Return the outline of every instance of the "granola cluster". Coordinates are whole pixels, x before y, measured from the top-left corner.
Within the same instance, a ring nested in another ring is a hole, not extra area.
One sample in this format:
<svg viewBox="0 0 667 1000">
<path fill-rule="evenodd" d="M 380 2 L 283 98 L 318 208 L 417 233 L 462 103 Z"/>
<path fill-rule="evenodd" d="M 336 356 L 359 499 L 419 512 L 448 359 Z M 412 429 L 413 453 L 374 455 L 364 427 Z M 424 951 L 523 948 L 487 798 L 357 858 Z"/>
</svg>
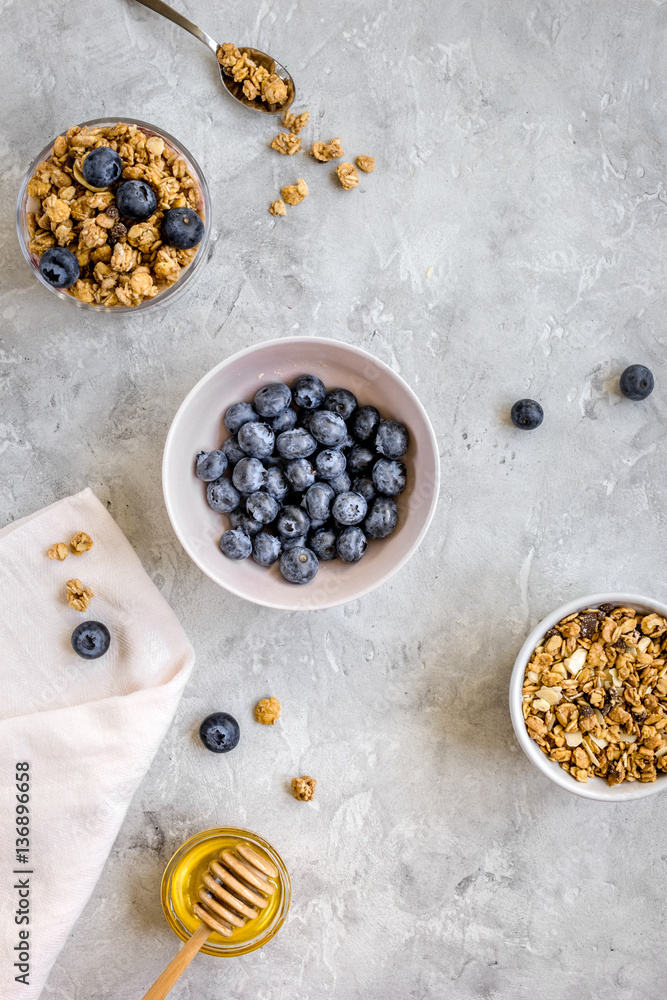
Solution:
<svg viewBox="0 0 667 1000">
<path fill-rule="evenodd" d="M 281 705 L 277 698 L 273 697 L 261 699 L 255 708 L 255 716 L 257 721 L 264 725 L 274 725 L 281 713 Z"/>
<path fill-rule="evenodd" d="M 176 282 L 197 254 L 197 248 L 181 250 L 162 242 L 160 231 L 164 211 L 169 208 L 190 207 L 202 214 L 201 198 L 197 182 L 191 175 L 184 160 L 158 136 L 148 134 L 135 125 L 120 122 L 113 126 L 93 128 L 74 126 L 56 139 L 49 159 L 39 164 L 28 184 L 28 196 L 37 200 L 38 208 L 27 215 L 30 252 L 39 258 L 49 247 L 57 245 L 68 248 L 77 258 L 81 269 L 80 279 L 66 291 L 80 301 L 108 306 L 133 306 L 154 297 Z M 156 193 L 158 208 L 154 215 L 140 224 L 121 220 L 115 203 L 114 188 L 93 191 L 83 178 L 82 167 L 86 154 L 98 146 L 109 146 L 119 154 L 123 164 L 122 181 L 132 179 L 146 181 Z"/>
<path fill-rule="evenodd" d="M 305 775 L 304 776 L 293 778 L 291 782 L 292 793 L 295 798 L 301 801 L 309 801 L 313 799 L 317 780 L 309 776 Z"/>
<path fill-rule="evenodd" d="M 91 588 L 84 586 L 79 578 L 76 578 L 66 581 L 66 596 L 68 605 L 79 612 L 86 612 L 94 593 Z"/>
<path fill-rule="evenodd" d="M 224 73 L 232 78 L 234 83 L 242 84 L 242 93 L 247 100 L 252 101 L 257 99 L 270 105 L 280 105 L 288 98 L 288 88 L 284 81 L 275 73 L 271 73 L 232 43 L 224 43 L 217 49 L 217 59 Z"/>
<path fill-rule="evenodd" d="M 526 668 L 523 689 L 523 713 L 528 732 L 545 754 L 582 783 L 595 774 L 613 786 L 628 781 L 653 782 L 659 771 L 667 771 L 667 620 L 657 614 L 644 615 L 629 607 L 604 605 L 569 615 L 546 633 Z"/>
</svg>

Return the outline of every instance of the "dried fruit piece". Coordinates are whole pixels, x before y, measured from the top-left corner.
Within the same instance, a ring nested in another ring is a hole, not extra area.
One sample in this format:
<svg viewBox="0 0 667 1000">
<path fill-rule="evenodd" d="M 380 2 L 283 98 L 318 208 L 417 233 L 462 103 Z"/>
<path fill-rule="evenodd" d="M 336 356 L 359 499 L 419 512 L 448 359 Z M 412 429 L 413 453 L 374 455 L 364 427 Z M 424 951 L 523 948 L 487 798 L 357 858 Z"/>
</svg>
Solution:
<svg viewBox="0 0 667 1000">
<path fill-rule="evenodd" d="M 68 552 L 67 546 L 63 543 L 59 542 L 50 547 L 48 554 L 49 559 L 63 561 L 66 559 Z"/>
</svg>

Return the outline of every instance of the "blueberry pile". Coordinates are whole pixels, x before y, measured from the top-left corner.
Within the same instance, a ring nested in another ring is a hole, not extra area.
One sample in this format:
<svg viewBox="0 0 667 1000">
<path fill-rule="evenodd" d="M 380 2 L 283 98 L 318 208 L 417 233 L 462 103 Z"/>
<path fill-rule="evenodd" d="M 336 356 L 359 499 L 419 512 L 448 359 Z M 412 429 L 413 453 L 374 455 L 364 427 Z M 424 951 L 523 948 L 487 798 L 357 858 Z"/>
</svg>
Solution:
<svg viewBox="0 0 667 1000">
<path fill-rule="evenodd" d="M 195 465 L 196 476 L 206 483 L 207 502 L 214 511 L 228 515 L 231 527 L 222 534 L 219 544 L 224 555 L 234 560 L 251 556 L 258 565 L 268 568 L 278 561 L 283 578 L 294 584 L 308 584 L 318 572 L 319 562 L 338 558 L 351 563 L 361 560 L 370 540 L 386 539 L 397 526 L 398 509 L 394 498 L 405 490 L 408 475 L 401 460 L 409 446 L 408 430 L 398 421 L 382 418 L 375 406 L 359 406 L 355 394 L 341 387 L 328 391 L 319 377 L 303 373 L 290 386 L 281 382 L 260 387 L 252 402 L 236 402 L 228 408 L 223 419 L 230 434 L 218 450 L 198 454 Z"/>
</svg>

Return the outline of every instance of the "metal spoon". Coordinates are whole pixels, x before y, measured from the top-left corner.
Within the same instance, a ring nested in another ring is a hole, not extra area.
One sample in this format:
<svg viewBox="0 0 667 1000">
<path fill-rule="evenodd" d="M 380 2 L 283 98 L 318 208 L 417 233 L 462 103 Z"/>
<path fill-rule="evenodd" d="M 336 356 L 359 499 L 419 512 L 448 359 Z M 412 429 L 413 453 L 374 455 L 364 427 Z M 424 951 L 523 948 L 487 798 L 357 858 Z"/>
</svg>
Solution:
<svg viewBox="0 0 667 1000">
<path fill-rule="evenodd" d="M 250 101 L 243 92 L 242 83 L 237 83 L 223 72 L 222 66 L 218 63 L 222 83 L 228 93 L 241 104 L 254 110 L 271 114 L 281 113 L 290 107 L 295 98 L 295 87 L 291 76 L 284 66 L 278 63 L 269 55 L 257 49 L 249 47 L 239 47 L 240 51 L 260 65 L 267 69 L 269 73 L 275 73 L 282 78 L 288 89 L 287 99 L 280 104 L 268 104 L 257 97 Z M 216 56 L 220 45 L 208 34 L 187 18 L 160 0 L 136 0 L 142 5 L 153 10 L 188 31 L 206 45 Z"/>
</svg>

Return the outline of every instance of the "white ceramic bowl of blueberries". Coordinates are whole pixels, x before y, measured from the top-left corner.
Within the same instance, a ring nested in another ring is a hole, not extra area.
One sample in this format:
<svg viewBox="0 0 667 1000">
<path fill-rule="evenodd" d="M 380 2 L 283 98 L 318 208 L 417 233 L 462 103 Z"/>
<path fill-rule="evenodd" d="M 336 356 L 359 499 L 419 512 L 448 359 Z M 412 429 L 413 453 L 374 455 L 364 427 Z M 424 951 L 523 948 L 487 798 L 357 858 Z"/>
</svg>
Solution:
<svg viewBox="0 0 667 1000">
<path fill-rule="evenodd" d="M 177 536 L 194 562 L 214 581 L 231 592 L 254 603 L 283 610 L 316 610 L 343 604 L 369 593 L 398 571 L 416 551 L 432 520 L 438 496 L 440 470 L 436 439 L 426 412 L 409 386 L 385 364 L 359 348 L 329 339 L 302 336 L 265 342 L 230 357 L 204 376 L 186 397 L 175 417 L 166 440 L 163 463 L 163 489 L 167 510 Z"/>
</svg>

